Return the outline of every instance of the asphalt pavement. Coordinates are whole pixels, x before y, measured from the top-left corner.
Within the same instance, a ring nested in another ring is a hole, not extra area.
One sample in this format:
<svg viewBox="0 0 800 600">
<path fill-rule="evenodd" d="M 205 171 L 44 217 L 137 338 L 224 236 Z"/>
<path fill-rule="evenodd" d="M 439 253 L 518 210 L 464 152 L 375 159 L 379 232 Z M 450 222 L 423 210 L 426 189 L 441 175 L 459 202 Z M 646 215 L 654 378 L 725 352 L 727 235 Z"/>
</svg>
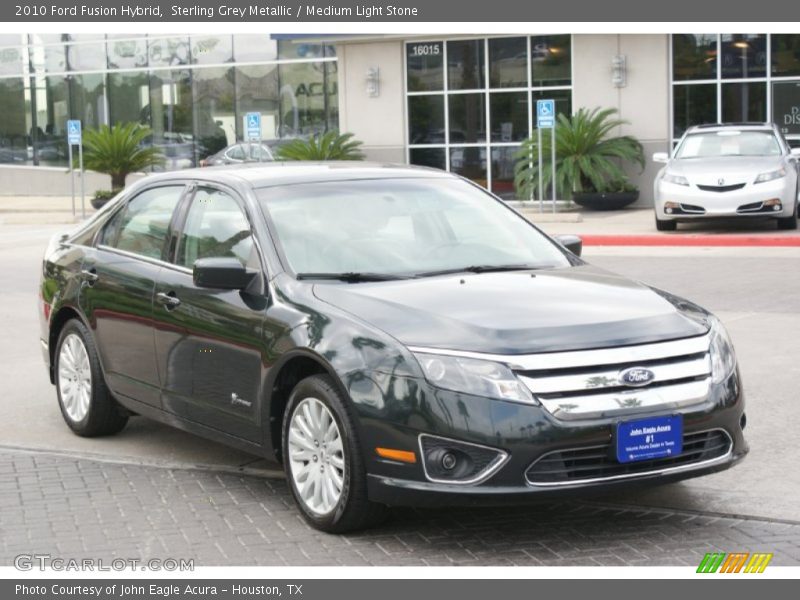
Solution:
<svg viewBox="0 0 800 600">
<path fill-rule="evenodd" d="M 388 524 L 374 534 L 325 543 L 323 547 L 348 547 L 348 541 L 369 540 L 360 553 L 350 548 L 341 561 L 333 550 L 315 554 L 313 543 L 333 538 L 311 531 L 297 519 L 275 466 L 248 455 L 143 419 L 135 418 L 119 436 L 89 440 L 72 435 L 61 419 L 54 391 L 45 373 L 39 349 L 36 292 L 41 256 L 48 238 L 59 228 L 48 225 L 0 225 L 0 374 L 6 390 L 0 397 L 0 529 L 4 529 L 1 563 L 26 540 L 81 553 L 108 547 L 98 541 L 110 524 L 101 515 L 116 515 L 124 543 L 144 552 L 157 541 L 157 549 L 171 550 L 171 545 L 148 527 L 137 527 L 134 506 L 148 511 L 147 496 L 138 497 L 136 482 L 162 482 L 166 486 L 151 499 L 160 518 L 168 519 L 175 548 L 205 559 L 205 564 L 248 564 L 248 543 L 259 545 L 259 564 L 437 564 L 437 556 L 454 564 L 687 564 L 706 551 L 776 551 L 781 564 L 800 564 L 800 478 L 797 474 L 797 443 L 800 318 L 800 248 L 587 248 L 586 258 L 597 265 L 682 295 L 716 312 L 730 330 L 736 346 L 746 389 L 750 456 L 735 469 L 687 482 L 545 507 L 538 522 L 527 509 L 517 509 L 498 515 L 485 509 L 452 512 L 397 510 Z M 664 544 L 648 552 L 626 523 L 639 524 L 641 533 Z M 366 560 L 380 544 L 390 549 L 380 559 Z"/>
</svg>

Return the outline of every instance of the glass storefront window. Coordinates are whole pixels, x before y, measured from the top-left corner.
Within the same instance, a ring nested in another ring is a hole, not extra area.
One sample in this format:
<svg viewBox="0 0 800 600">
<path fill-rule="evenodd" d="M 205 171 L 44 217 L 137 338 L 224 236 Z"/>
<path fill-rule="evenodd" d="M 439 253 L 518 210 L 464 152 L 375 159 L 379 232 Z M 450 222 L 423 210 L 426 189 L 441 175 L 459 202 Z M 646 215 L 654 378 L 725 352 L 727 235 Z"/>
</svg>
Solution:
<svg viewBox="0 0 800 600">
<path fill-rule="evenodd" d="M 485 87 L 485 73 L 484 40 L 467 40 L 463 41 L 447 41 L 448 85 L 448 90 L 461 90 L 480 89 Z"/>
<path fill-rule="evenodd" d="M 251 112 L 260 112 L 262 116 L 262 134 L 265 140 L 278 138 L 279 124 L 279 93 L 278 65 L 246 65 L 235 68 L 236 98 L 239 118 L 235 124 L 237 133 L 237 139 L 243 139 L 244 135 L 241 115 Z"/>
<path fill-rule="evenodd" d="M 747 83 L 723 83 L 722 88 L 722 122 L 765 122 L 767 117 L 766 104 L 766 83 L 749 82 Z"/>
<path fill-rule="evenodd" d="M 794 34 L 771 34 L 771 72 L 774 77 L 796 76 L 800 75 L 800 35 Z"/>
<path fill-rule="evenodd" d="M 414 148 L 410 150 L 410 164 L 431 167 L 443 170 L 447 169 L 446 168 L 445 148 Z"/>
<path fill-rule="evenodd" d="M 25 98 L 25 86 L 22 77 L 0 79 L 0 105 L 3 109 L 3 114 L 0 120 L 0 164 L 24 164 L 32 158 L 32 154 L 29 150 L 31 143 L 28 128 L 28 122 Z"/>
<path fill-rule="evenodd" d="M 60 166 L 67 164 L 66 128 L 66 122 L 70 117 L 69 112 L 67 79 L 63 76 L 48 76 L 46 77 L 36 77 L 36 126 L 35 135 L 37 142 L 37 155 L 41 164 Z"/>
<path fill-rule="evenodd" d="M 721 74 L 723 79 L 758 77 L 766 76 L 767 53 L 766 48 L 766 36 L 761 34 L 723 34 L 721 38 Z"/>
<path fill-rule="evenodd" d="M 220 36 L 191 36 L 191 48 L 192 62 L 195 64 L 219 64 L 233 61 L 233 41 L 231 35 L 222 35 Z"/>
<path fill-rule="evenodd" d="M 280 115 L 279 137 L 291 137 L 317 135 L 328 129 L 329 97 L 331 91 L 325 79 L 325 62 L 310 62 L 308 63 L 291 63 L 279 65 L 279 75 L 280 91 L 279 95 Z"/>
<path fill-rule="evenodd" d="M 148 63 L 148 59 L 147 40 L 143 37 L 133 38 L 128 35 L 123 34 L 119 35 L 109 35 L 107 40 L 108 56 L 108 67 L 112 69 L 129 69 L 146 67 Z"/>
<path fill-rule="evenodd" d="M 408 97 L 409 115 L 409 143 L 414 144 L 443 144 L 445 140 L 444 95 L 421 95 Z"/>
<path fill-rule="evenodd" d="M 307 43 L 295 40 L 278 40 L 277 44 L 278 50 L 278 59 L 310 59 L 321 58 L 325 56 L 325 46 L 315 43 Z"/>
<path fill-rule="evenodd" d="M 142 109 L 142 118 L 144 122 L 150 121 L 150 125 L 153 131 L 152 145 L 160 148 L 165 158 L 164 169 L 171 170 L 190 167 L 195 165 L 195 140 L 193 123 L 194 111 L 191 84 L 191 72 L 186 69 L 153 71 L 150 76 L 149 87 L 149 104 Z"/>
<path fill-rule="evenodd" d="M 92 73 L 90 74 L 75 74 L 68 77 L 70 107 L 70 118 L 81 120 L 84 129 L 97 128 L 106 122 L 105 79 L 103 73 Z"/>
<path fill-rule="evenodd" d="M 488 187 L 486 155 L 487 151 L 485 146 L 475 147 L 466 146 L 468 147 L 451 147 L 450 152 L 450 171 L 456 173 L 473 181 L 484 187 Z"/>
<path fill-rule="evenodd" d="M 189 39 L 186 37 L 170 37 L 168 38 L 149 38 L 147 42 L 148 52 L 148 63 L 150 67 L 173 67 L 190 64 L 190 56 Z"/>
<path fill-rule="evenodd" d="M 550 90 L 534 91 L 532 94 L 532 110 L 535 110 L 537 100 L 552 99 L 555 101 L 556 114 L 563 114 L 569 117 L 572 113 L 572 95 L 570 90 L 557 89 L 555 90 Z M 534 127 L 536 125 L 534 117 Z"/>
<path fill-rule="evenodd" d="M 235 93 L 234 82 L 234 68 L 212 68 L 196 69 L 193 73 L 196 148 L 198 160 L 204 158 L 221 150 L 236 140 L 236 122 L 234 102 Z"/>
<path fill-rule="evenodd" d="M 149 80 L 147 72 L 138 72 L 109 73 L 107 77 L 109 113 L 109 121 L 111 125 L 119 123 L 134 122 L 150 126 L 149 109 L 146 114 L 145 109 L 150 103 L 149 94 Z"/>
<path fill-rule="evenodd" d="M 514 168 L 516 161 L 516 155 L 520 150 L 520 146 L 504 146 L 491 148 L 491 157 L 492 179 L 491 191 L 498 196 L 504 199 L 514 199 L 516 196 L 514 185 Z"/>
<path fill-rule="evenodd" d="M 97 71 L 106 69 L 106 49 L 104 43 L 81 43 L 79 44 L 70 44 L 65 46 L 65 69 L 71 71 Z"/>
<path fill-rule="evenodd" d="M 716 84 L 700 84 L 696 85 L 673 85 L 673 105 L 674 109 L 673 134 L 675 139 L 679 138 L 689 126 L 707 123 L 713 123 L 717 121 L 717 109 Z"/>
<path fill-rule="evenodd" d="M 717 78 L 717 34 L 674 34 L 672 38 L 672 52 L 673 56 L 672 75 L 674 81 L 713 79 Z"/>
<path fill-rule="evenodd" d="M 271 61 L 278 58 L 277 40 L 272 39 L 269 35 L 237 34 L 233 38 L 233 51 L 234 57 L 237 62 L 252 62 Z"/>
<path fill-rule="evenodd" d="M 571 85 L 571 35 L 551 35 L 549 36 L 536 36 L 531 38 L 531 62 L 532 86 L 537 87 L 546 86 Z"/>
<path fill-rule="evenodd" d="M 486 141 L 486 123 L 485 94 L 479 93 L 451 94 L 448 99 L 449 105 L 448 111 L 449 119 L 449 144 L 482 142 Z"/>
<path fill-rule="evenodd" d="M 16 75 L 21 76 L 23 73 L 23 51 L 22 47 L 7 47 L 3 48 L 0 48 L 0 75 Z"/>
<path fill-rule="evenodd" d="M 406 47 L 407 84 L 408 91 L 414 92 L 421 91 L 439 91 L 444 89 L 444 51 L 442 42 L 409 43 Z"/>
<path fill-rule="evenodd" d="M 491 142 L 510 142 L 521 141 L 527 138 L 529 134 L 528 127 L 528 116 L 529 112 L 527 92 L 499 92 L 490 94 L 490 108 Z"/>
<path fill-rule="evenodd" d="M 488 40 L 489 50 L 489 65 L 490 87 L 494 88 L 503 87 L 528 87 L 527 58 L 527 40 L 523 37 L 517 38 L 496 38 Z"/>
</svg>

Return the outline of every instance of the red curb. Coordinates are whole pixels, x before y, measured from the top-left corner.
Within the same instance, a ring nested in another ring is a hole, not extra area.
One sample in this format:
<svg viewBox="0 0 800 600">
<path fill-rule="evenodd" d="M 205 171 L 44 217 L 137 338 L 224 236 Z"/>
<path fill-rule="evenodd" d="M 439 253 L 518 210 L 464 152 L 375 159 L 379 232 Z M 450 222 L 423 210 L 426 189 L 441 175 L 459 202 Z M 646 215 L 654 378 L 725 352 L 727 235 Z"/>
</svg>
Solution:
<svg viewBox="0 0 800 600">
<path fill-rule="evenodd" d="M 699 246 L 732 247 L 800 247 L 800 235 L 782 235 L 766 234 L 762 235 L 722 234 L 684 234 L 621 235 L 580 235 L 584 245 L 591 246 Z"/>
</svg>

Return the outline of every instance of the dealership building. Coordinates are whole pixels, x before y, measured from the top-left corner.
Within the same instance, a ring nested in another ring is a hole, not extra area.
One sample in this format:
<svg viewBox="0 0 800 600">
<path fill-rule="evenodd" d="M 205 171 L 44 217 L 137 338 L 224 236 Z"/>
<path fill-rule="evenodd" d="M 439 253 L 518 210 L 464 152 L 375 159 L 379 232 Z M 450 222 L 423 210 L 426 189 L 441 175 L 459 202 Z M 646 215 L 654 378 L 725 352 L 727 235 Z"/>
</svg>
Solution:
<svg viewBox="0 0 800 600">
<path fill-rule="evenodd" d="M 129 34 L 0 34 L 0 177 L 3 194 L 68 194 L 66 121 L 80 118 L 84 128 L 130 121 L 146 124 L 153 129 L 152 143 L 163 149 L 166 169 L 186 168 L 243 137 L 243 114 L 261 112 L 263 139 L 292 138 L 334 129 L 355 134 L 369 159 L 432 166 L 465 175 L 504 198 L 514 198 L 513 165 L 521 142 L 536 133 L 536 100 L 554 98 L 558 112 L 569 114 L 582 107 L 615 108 L 626 122 L 619 133 L 634 136 L 643 144 L 648 161 L 643 173 L 632 167 L 629 175 L 641 189 L 640 206 L 652 204 L 652 179 L 659 167 L 650 161 L 651 153 L 669 149 L 689 125 L 708 122 L 775 121 L 790 140 L 800 140 L 800 35 L 780 34 L 574 34 L 479 36 L 446 36 L 370 35 L 365 36 L 213 35 L 133 36 Z M 87 179 L 90 188 L 108 184 L 100 178 Z"/>
</svg>

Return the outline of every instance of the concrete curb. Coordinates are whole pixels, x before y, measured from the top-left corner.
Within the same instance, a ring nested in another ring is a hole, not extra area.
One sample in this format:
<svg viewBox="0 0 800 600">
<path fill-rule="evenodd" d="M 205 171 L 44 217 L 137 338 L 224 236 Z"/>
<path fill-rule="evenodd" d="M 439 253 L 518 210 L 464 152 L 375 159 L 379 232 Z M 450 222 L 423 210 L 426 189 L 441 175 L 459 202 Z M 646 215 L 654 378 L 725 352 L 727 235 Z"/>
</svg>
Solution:
<svg viewBox="0 0 800 600">
<path fill-rule="evenodd" d="M 580 235 L 585 246 L 694 246 L 717 247 L 800 247 L 800 235 L 762 234 L 665 234 L 637 235 L 623 234 L 617 235 L 585 234 Z"/>
</svg>

